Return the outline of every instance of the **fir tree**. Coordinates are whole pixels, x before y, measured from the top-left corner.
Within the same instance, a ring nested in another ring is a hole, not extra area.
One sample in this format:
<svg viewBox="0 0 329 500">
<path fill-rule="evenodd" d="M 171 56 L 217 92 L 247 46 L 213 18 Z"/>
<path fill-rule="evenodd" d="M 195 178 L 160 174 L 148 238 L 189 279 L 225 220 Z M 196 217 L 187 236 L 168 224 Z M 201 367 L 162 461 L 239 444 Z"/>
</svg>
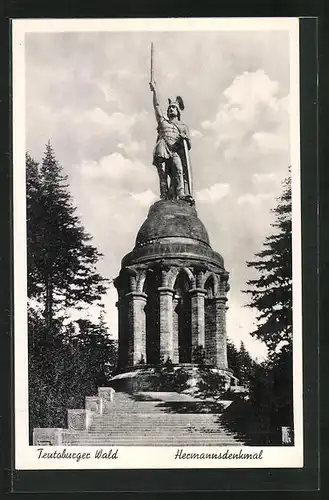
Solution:
<svg viewBox="0 0 329 500">
<path fill-rule="evenodd" d="M 76 208 L 73 204 L 71 196 L 68 190 L 67 178 L 62 172 L 62 168 L 56 159 L 50 142 L 48 142 L 42 162 L 40 166 L 28 156 L 26 165 L 27 173 L 28 265 L 28 282 L 29 296 L 42 302 L 44 306 L 44 317 L 49 324 L 58 310 L 68 307 L 79 307 L 99 301 L 106 290 L 105 281 L 97 271 L 96 266 L 101 256 L 95 247 L 90 244 L 91 236 L 86 233 L 75 212 Z"/>
<path fill-rule="evenodd" d="M 234 375 L 238 378 L 239 384 L 244 386 L 249 387 L 252 379 L 253 379 L 256 364 L 253 360 L 245 347 L 244 343 L 241 340 L 239 351 L 232 342 L 227 342 L 228 367 L 232 370 Z"/>
<path fill-rule="evenodd" d="M 28 277 L 27 281 L 28 293 L 28 298 L 37 297 L 41 293 L 42 285 L 39 278 L 38 263 L 39 257 L 41 250 L 41 245 L 43 221 L 43 215 L 40 202 L 41 192 L 41 182 L 38 163 L 33 160 L 29 154 L 26 154 L 26 189 L 27 211 L 27 269 Z"/>
<path fill-rule="evenodd" d="M 55 157 L 52 147 L 48 142 L 41 166 L 27 154 L 26 159 L 27 223 L 28 313 L 29 355 L 29 390 L 30 438 L 33 427 L 65 427 L 67 409 L 83 407 L 85 396 L 97 394 L 97 386 L 106 385 L 116 363 L 116 344 L 109 334 L 102 311 L 96 324 L 88 320 L 67 321 L 66 308 L 79 310 L 85 305 L 101 305 L 100 300 L 106 289 L 106 281 L 95 269 L 101 255 L 90 242 L 91 238 L 85 231 L 76 213 L 68 188 L 67 179 Z"/>
<path fill-rule="evenodd" d="M 232 370 L 235 377 L 239 378 L 238 375 L 238 364 L 237 362 L 238 352 L 233 342 L 232 342 L 228 340 L 227 343 L 227 352 L 228 368 Z"/>
<path fill-rule="evenodd" d="M 292 361 L 292 232 L 291 209 L 291 180 L 290 176 L 283 181 L 283 193 L 278 199 L 278 206 L 272 210 L 275 216 L 275 221 L 272 225 L 276 232 L 265 239 L 263 250 L 256 254 L 257 260 L 247 262 L 247 266 L 255 269 L 259 274 L 258 279 L 252 279 L 247 282 L 249 289 L 244 291 L 251 296 L 248 306 L 257 309 L 258 328 L 251 334 L 265 343 L 268 349 L 268 359 L 256 369 L 251 385 L 251 401 L 260 421 L 266 424 L 267 439 L 273 444 L 281 444 L 281 428 L 288 425 L 293 429 L 293 384 Z"/>
<path fill-rule="evenodd" d="M 255 367 L 255 363 L 248 352 L 244 345 L 243 341 L 241 341 L 239 350 L 237 354 L 237 360 L 236 360 L 238 368 L 238 377 L 241 385 L 249 387 L 254 375 Z"/>
<path fill-rule="evenodd" d="M 291 181 L 290 176 L 283 181 L 283 193 L 278 199 L 278 206 L 271 211 L 275 214 L 275 222 L 271 225 L 275 230 L 274 234 L 266 237 L 263 250 L 256 254 L 257 259 L 246 263 L 248 267 L 258 270 L 259 276 L 255 279 L 247 281 L 248 289 L 244 291 L 251 296 L 248 307 L 257 309 L 258 328 L 252 334 L 266 344 L 270 358 L 274 357 L 281 351 L 291 351 L 292 343 L 292 235 L 291 212 Z"/>
</svg>

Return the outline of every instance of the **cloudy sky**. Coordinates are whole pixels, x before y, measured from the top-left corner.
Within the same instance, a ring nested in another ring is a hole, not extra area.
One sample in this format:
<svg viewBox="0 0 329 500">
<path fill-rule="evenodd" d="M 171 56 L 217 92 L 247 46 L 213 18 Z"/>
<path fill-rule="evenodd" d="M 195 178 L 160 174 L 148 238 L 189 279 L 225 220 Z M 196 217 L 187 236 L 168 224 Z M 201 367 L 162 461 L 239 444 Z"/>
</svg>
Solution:
<svg viewBox="0 0 329 500">
<path fill-rule="evenodd" d="M 247 298 L 241 291 L 252 274 L 245 264 L 261 247 L 265 236 L 270 233 L 272 217 L 269 210 L 274 207 L 290 163 L 289 140 L 289 33 L 285 31 L 259 31 L 149 32 L 92 32 L 28 33 L 25 40 L 26 68 L 26 145 L 32 157 L 41 160 L 45 143 L 50 139 L 60 162 L 69 178 L 70 188 L 83 223 L 104 256 L 100 269 L 107 278 L 114 278 L 119 272 L 121 258 L 133 248 L 137 231 L 145 218 L 150 205 L 159 195 L 157 172 L 152 165 L 152 152 L 156 135 L 151 93 L 149 89 L 150 48 L 151 40 L 155 45 L 155 76 L 162 104 L 166 108 L 167 98 L 182 94 L 186 108 L 181 118 L 189 125 L 192 136 L 191 159 L 198 213 L 208 230 L 213 248 L 223 255 L 230 277 L 231 289 L 229 293 L 228 336 L 238 343 L 243 340 L 252 354 L 261 357 L 266 352 L 263 346 L 248 335 L 254 327 L 254 312 L 244 307 Z M 116 291 L 111 289 L 106 300 L 108 325 L 115 336 L 117 326 Z"/>
</svg>

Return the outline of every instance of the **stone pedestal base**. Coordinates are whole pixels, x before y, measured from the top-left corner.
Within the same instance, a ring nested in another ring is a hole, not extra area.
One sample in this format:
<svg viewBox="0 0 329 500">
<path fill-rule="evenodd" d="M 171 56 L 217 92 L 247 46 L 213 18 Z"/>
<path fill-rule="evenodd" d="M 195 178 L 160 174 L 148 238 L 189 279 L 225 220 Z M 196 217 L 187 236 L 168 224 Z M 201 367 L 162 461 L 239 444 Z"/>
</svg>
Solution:
<svg viewBox="0 0 329 500">
<path fill-rule="evenodd" d="M 100 387 L 102 388 L 98 388 L 98 395 L 99 397 L 102 401 L 102 413 L 107 413 L 110 409 L 113 402 L 115 391 L 112 387 Z"/>
<path fill-rule="evenodd" d="M 90 411 L 90 412 L 98 414 L 102 414 L 103 412 L 103 399 L 98 396 L 86 396 L 85 399 L 85 409 Z"/>
<path fill-rule="evenodd" d="M 183 200 L 160 200 L 151 206 L 147 218 L 139 230 L 134 249 L 123 258 L 119 275 L 114 281 L 118 294 L 118 318 L 119 350 L 118 369 L 128 372 L 144 365 L 160 365 L 169 361 L 173 363 L 198 363 L 200 359 L 222 369 L 227 369 L 226 340 L 226 294 L 229 290 L 227 273 L 222 256 L 211 248 L 207 231 L 197 215 L 196 208 Z"/>
<path fill-rule="evenodd" d="M 79 431 L 88 430 L 90 426 L 92 419 L 92 411 L 85 409 L 68 409 L 68 429 L 74 431 Z"/>
<path fill-rule="evenodd" d="M 213 374 L 214 378 L 219 376 L 223 381 L 223 391 L 227 390 L 236 383 L 236 379 L 230 370 L 224 370 L 207 366 L 203 367 L 191 364 L 181 364 L 170 367 L 146 367 L 122 373 L 112 378 L 109 382 L 116 391 L 129 393 L 131 394 L 142 391 L 163 392 L 163 391 L 176 392 L 198 392 L 202 386 L 199 382 L 203 373 L 207 373 L 207 377 Z"/>
<path fill-rule="evenodd" d="M 36 446 L 54 446 L 62 444 L 62 434 L 65 429 L 59 428 L 33 428 L 33 445 Z"/>
</svg>

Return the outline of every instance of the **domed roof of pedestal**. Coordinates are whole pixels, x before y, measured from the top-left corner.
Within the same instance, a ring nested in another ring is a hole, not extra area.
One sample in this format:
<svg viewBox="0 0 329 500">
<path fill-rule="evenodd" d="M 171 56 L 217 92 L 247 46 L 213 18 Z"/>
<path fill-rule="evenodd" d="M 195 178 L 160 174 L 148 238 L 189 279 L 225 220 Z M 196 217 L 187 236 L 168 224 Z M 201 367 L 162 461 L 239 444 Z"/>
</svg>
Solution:
<svg viewBox="0 0 329 500">
<path fill-rule="evenodd" d="M 205 243 L 209 245 L 209 237 L 205 227 L 198 217 L 195 207 L 190 205 L 186 201 L 170 200 L 166 200 L 157 202 L 151 206 L 148 216 L 138 232 L 136 240 L 136 247 L 146 242 L 159 238 L 178 237 L 191 238 Z"/>
<path fill-rule="evenodd" d="M 216 267 L 224 267 L 223 259 L 219 253 L 213 251 L 210 245 L 208 233 L 204 225 L 198 217 L 195 206 L 191 206 L 187 201 L 179 200 L 161 200 L 151 205 L 147 218 L 140 228 L 138 232 L 134 249 L 122 259 L 122 267 L 137 264 L 148 264 L 148 262 L 156 260 L 167 260 L 174 259 L 195 262 L 196 261 L 207 262 Z"/>
</svg>

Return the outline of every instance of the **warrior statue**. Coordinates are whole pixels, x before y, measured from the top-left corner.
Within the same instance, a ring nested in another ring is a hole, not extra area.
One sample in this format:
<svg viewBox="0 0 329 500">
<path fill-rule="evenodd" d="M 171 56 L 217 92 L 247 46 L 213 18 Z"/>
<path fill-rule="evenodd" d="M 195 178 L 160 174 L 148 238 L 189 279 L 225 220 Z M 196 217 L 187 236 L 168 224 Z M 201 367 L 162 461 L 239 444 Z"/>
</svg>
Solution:
<svg viewBox="0 0 329 500">
<path fill-rule="evenodd" d="M 169 104 L 166 117 L 160 107 L 156 85 L 153 79 L 153 45 L 151 51 L 151 75 L 150 88 L 153 93 L 153 105 L 158 126 L 157 129 L 158 135 L 156 144 L 153 155 L 153 163 L 156 167 L 158 172 L 160 184 L 160 195 L 161 199 L 182 199 L 193 203 L 191 183 L 191 176 L 188 150 L 192 147 L 188 128 L 181 120 L 181 112 L 184 108 L 183 99 L 179 96 L 174 100 L 169 99 Z"/>
</svg>

